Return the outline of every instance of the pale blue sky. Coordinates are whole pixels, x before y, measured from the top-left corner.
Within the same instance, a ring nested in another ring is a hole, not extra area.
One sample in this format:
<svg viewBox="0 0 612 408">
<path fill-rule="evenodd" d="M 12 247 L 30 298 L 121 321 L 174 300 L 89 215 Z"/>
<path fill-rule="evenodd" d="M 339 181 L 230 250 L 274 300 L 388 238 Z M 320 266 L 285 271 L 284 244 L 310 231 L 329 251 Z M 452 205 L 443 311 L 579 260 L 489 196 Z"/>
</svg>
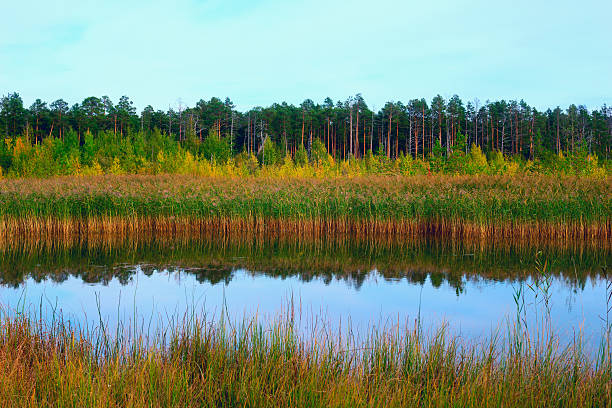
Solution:
<svg viewBox="0 0 612 408">
<path fill-rule="evenodd" d="M 240 109 L 283 101 L 298 104 L 308 97 L 319 103 L 328 95 L 336 101 L 361 92 L 370 105 L 379 108 L 385 101 L 458 94 L 465 100 L 522 99 L 539 108 L 578 103 L 594 108 L 612 101 L 612 0 L 557 1 L 521 0 L 510 2 L 475 0 L 466 1 L 328 0 L 175 0 L 40 1 L 26 0 L 3 3 L 0 18 L 0 94 L 18 91 L 28 106 L 37 96 L 49 102 L 61 97 L 73 104 L 88 96 L 108 95 L 116 102 L 121 95 L 129 95 L 140 110 L 148 103 L 161 110 L 181 103 L 191 106 L 201 98 L 229 96 Z"/>
</svg>

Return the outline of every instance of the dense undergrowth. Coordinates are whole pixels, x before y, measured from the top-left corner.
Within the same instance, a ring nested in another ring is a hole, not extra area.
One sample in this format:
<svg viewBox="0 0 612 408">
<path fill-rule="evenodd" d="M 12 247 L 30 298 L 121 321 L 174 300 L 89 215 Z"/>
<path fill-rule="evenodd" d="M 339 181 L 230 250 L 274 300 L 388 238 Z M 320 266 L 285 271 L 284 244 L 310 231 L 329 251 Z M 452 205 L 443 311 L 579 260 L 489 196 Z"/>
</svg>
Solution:
<svg viewBox="0 0 612 408">
<path fill-rule="evenodd" d="M 400 175 L 448 174 L 487 175 L 546 174 L 605 177 L 612 173 L 611 161 L 592 153 L 584 146 L 559 154 L 543 151 L 531 160 L 519 155 L 505 155 L 495 150 L 485 153 L 477 145 L 467 146 L 463 135 L 459 134 L 456 145 L 448 153 L 438 146 L 426 156 L 398 154 L 392 158 L 382 152 L 365 151 L 361 158 L 333 156 L 329 154 L 324 143 L 315 138 L 308 150 L 302 146 L 292 153 L 267 138 L 257 154 L 242 152 L 235 154 L 226 138 L 211 134 L 202 141 L 196 139 L 179 142 L 168 135 L 157 131 L 150 135 L 137 133 L 125 138 L 102 131 L 95 139 L 89 132 L 81 142 L 75 132 L 68 132 L 64 139 L 49 137 L 34 145 L 22 136 L 0 141 L 0 175 L 10 178 L 29 177 L 50 177 L 60 175 L 147 174 L 169 173 L 208 176 L 222 175 L 239 176 L 251 175 L 309 177 L 355 176 L 389 174 Z"/>
</svg>

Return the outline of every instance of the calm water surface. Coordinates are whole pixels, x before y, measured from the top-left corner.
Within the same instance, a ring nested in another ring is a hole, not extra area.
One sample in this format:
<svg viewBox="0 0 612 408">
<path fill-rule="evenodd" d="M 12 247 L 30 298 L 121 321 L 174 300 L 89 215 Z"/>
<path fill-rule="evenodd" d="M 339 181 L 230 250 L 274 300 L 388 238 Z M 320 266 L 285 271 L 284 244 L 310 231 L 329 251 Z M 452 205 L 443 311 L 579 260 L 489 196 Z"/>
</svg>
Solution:
<svg viewBox="0 0 612 408">
<path fill-rule="evenodd" d="M 270 239 L 224 239 L 209 237 L 194 239 L 139 239 L 50 242 L 17 241 L 0 247 L 0 303 L 8 310 L 42 311 L 47 318 L 60 311 L 65 318 L 82 325 L 96 324 L 101 317 L 110 326 L 135 320 L 152 331 L 191 310 L 216 316 L 226 312 L 236 319 L 257 314 L 261 320 L 272 319 L 287 310 L 292 298 L 295 310 L 306 320 L 317 315 L 332 327 L 349 323 L 356 332 L 364 331 L 373 326 L 412 325 L 418 317 L 426 328 L 446 324 L 454 333 L 470 339 L 479 339 L 497 330 L 503 331 L 516 315 L 515 295 L 522 287 L 529 324 L 533 330 L 546 311 L 543 299 L 548 297 L 552 323 L 558 334 L 567 340 L 580 331 L 590 347 L 595 348 L 601 338 L 606 307 L 606 281 L 601 270 L 612 261 L 610 249 L 581 247 L 539 249 L 517 245 L 471 245 L 449 242 L 376 242 L 340 240 L 302 242 Z M 538 279 L 542 289 L 530 289 Z"/>
</svg>

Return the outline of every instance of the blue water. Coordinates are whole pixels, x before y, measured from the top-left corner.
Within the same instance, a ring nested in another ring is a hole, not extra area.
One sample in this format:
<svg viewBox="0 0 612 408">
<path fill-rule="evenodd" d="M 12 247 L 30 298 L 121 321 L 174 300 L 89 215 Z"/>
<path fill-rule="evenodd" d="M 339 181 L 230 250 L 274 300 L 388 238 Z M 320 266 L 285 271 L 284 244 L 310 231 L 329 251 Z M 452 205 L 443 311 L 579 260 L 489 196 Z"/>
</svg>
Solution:
<svg viewBox="0 0 612 408">
<path fill-rule="evenodd" d="M 453 334 L 476 341 L 489 336 L 496 331 L 503 333 L 516 316 L 516 304 L 513 297 L 522 285 L 529 329 L 535 331 L 549 309 L 553 329 L 568 344 L 576 333 L 582 333 L 588 349 L 595 350 L 601 338 L 606 307 L 606 281 L 602 278 L 588 276 L 580 286 L 562 277 L 553 277 L 547 294 L 541 290 L 533 291 L 527 286 L 534 283 L 531 276 L 522 283 L 511 279 L 496 281 L 475 276 L 461 278 L 461 291 L 447 282 L 434 286 L 429 275 L 423 283 L 413 282 L 404 277 L 385 279 L 375 270 L 370 271 L 358 286 L 353 280 L 342 277 L 303 279 L 299 274 L 283 278 L 237 268 L 232 270 L 228 278 L 215 283 L 200 278 L 207 273 L 203 270 L 197 275 L 181 268 L 149 269 L 146 273 L 137 265 L 124 267 L 129 273 L 127 280 L 114 277 L 106 282 L 86 283 L 80 277 L 68 274 L 63 281 L 27 278 L 17 287 L 0 286 L 0 303 L 8 310 L 44 311 L 46 318 L 61 313 L 65 319 L 81 325 L 95 325 L 101 318 L 111 330 L 119 323 L 134 322 L 134 315 L 139 325 L 151 331 L 164 327 L 172 319 L 194 310 L 212 317 L 227 313 L 236 320 L 257 315 L 260 321 L 270 320 L 287 310 L 292 301 L 296 311 L 305 321 L 314 316 L 334 327 L 350 324 L 354 331 L 364 333 L 373 326 L 388 327 L 398 324 L 410 327 L 419 319 L 424 328 L 435 328 L 445 324 Z M 544 297 L 550 298 L 548 308 L 543 301 Z"/>
</svg>

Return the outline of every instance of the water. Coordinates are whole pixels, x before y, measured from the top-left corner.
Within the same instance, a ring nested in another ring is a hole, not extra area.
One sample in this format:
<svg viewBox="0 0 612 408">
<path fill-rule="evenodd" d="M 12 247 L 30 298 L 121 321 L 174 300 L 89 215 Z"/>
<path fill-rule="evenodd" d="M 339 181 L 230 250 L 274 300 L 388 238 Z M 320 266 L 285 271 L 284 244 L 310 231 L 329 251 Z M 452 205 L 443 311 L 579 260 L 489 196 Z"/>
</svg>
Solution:
<svg viewBox="0 0 612 408">
<path fill-rule="evenodd" d="M 314 316 L 334 327 L 350 325 L 358 333 L 374 326 L 414 325 L 417 319 L 426 327 L 435 328 L 444 324 L 456 335 L 473 341 L 489 336 L 496 331 L 503 333 L 516 318 L 515 294 L 522 290 L 529 329 L 535 332 L 549 310 L 553 328 L 567 344 L 579 332 L 593 351 L 601 340 L 606 308 L 606 282 L 601 269 L 612 261 L 610 249 L 577 247 L 536 249 L 515 244 L 504 246 L 433 241 L 411 242 L 380 242 L 345 240 L 307 241 L 258 238 L 230 238 L 201 237 L 197 239 L 123 239 L 58 242 L 17 241 L 0 246 L 0 303 L 9 310 L 43 311 L 47 319 L 61 312 L 65 318 L 82 325 L 96 325 L 101 318 L 112 328 L 135 320 L 152 332 L 190 311 L 216 316 L 225 313 L 238 320 L 255 315 L 262 320 L 272 319 L 292 306 L 305 321 Z M 533 287 L 539 278 L 540 289 Z"/>
</svg>

